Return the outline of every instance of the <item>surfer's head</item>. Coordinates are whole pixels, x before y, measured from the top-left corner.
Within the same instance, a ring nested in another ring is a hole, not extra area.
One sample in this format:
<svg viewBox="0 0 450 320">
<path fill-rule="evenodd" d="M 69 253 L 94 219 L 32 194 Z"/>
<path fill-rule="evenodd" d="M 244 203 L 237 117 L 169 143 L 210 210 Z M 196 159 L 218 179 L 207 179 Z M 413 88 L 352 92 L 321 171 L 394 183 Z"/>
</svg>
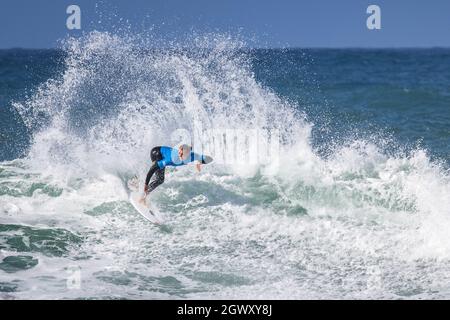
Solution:
<svg viewBox="0 0 450 320">
<path fill-rule="evenodd" d="M 178 151 L 179 158 L 183 161 L 187 160 L 191 152 L 191 148 L 190 146 L 186 144 L 183 144 L 179 146 Z"/>
</svg>

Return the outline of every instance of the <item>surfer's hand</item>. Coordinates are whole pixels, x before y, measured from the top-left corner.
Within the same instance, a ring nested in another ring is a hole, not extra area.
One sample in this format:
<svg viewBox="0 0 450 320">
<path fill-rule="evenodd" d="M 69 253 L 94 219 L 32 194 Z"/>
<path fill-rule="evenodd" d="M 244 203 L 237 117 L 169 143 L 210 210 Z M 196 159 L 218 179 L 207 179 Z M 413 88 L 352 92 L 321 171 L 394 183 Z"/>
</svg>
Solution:
<svg viewBox="0 0 450 320">
<path fill-rule="evenodd" d="M 197 163 L 196 166 L 197 171 L 200 172 L 201 170 L 201 164 L 199 163 Z"/>
<path fill-rule="evenodd" d="M 148 194 L 148 189 L 149 189 L 148 185 L 145 185 L 144 188 L 144 193 L 147 194 Z"/>
</svg>

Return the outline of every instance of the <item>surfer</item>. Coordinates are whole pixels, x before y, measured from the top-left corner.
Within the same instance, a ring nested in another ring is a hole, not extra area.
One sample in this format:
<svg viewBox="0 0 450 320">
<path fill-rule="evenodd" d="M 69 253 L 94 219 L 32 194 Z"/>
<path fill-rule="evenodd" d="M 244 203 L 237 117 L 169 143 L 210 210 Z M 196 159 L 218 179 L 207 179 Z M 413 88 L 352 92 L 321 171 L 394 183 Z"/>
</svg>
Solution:
<svg viewBox="0 0 450 320">
<path fill-rule="evenodd" d="M 167 166 L 178 166 L 185 165 L 196 160 L 196 169 L 200 172 L 202 164 L 206 164 L 212 161 L 212 157 L 197 154 L 192 151 L 190 146 L 186 144 L 181 144 L 178 149 L 166 146 L 160 146 L 154 147 L 151 151 L 151 157 L 152 165 L 146 177 L 144 191 L 146 195 L 148 194 L 164 182 L 165 168 Z M 155 175 L 155 179 L 150 183 L 149 182 L 153 175 Z"/>
</svg>

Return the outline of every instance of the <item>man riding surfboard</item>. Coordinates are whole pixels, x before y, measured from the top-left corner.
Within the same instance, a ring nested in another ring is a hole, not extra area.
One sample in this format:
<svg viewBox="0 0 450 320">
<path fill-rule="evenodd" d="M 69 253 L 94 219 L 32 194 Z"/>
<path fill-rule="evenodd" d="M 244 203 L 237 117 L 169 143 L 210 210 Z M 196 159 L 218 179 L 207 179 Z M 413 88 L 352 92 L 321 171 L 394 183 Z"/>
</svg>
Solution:
<svg viewBox="0 0 450 320">
<path fill-rule="evenodd" d="M 154 147 L 151 151 L 151 157 L 152 165 L 149 170 L 145 181 L 144 190 L 145 195 L 147 195 L 164 182 L 165 168 L 168 166 L 182 166 L 195 161 L 197 170 L 200 172 L 202 164 L 206 164 L 212 161 L 212 157 L 197 154 L 193 152 L 191 146 L 182 143 L 178 148 L 174 148 L 166 146 L 160 146 Z M 155 179 L 151 182 L 150 181 L 153 175 L 155 175 Z"/>
</svg>

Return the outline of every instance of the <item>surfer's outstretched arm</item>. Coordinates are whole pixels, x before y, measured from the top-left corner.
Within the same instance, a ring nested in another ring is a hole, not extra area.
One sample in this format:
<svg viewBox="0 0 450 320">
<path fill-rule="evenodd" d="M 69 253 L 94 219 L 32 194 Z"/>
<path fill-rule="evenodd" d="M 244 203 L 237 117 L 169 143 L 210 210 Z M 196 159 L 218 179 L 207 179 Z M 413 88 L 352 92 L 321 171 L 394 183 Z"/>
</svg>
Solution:
<svg viewBox="0 0 450 320">
<path fill-rule="evenodd" d="M 209 156 L 204 156 L 206 155 L 199 154 L 192 152 L 191 155 L 191 160 L 194 161 L 195 161 L 195 165 L 198 172 L 200 172 L 203 164 L 207 164 L 211 162 L 212 162 L 213 159 Z"/>
</svg>

